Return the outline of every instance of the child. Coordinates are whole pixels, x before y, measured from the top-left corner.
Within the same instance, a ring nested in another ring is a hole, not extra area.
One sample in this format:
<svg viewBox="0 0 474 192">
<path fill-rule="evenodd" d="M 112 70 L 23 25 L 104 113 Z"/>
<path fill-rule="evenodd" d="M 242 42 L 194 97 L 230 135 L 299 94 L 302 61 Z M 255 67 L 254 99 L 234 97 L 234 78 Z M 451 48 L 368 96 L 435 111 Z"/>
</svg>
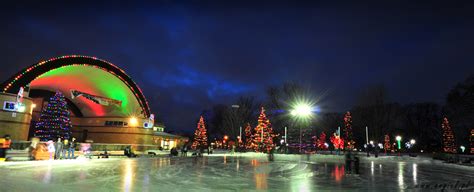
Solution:
<svg viewBox="0 0 474 192">
<path fill-rule="evenodd" d="M 47 143 L 48 147 L 47 147 L 49 155 L 49 159 L 52 160 L 53 158 L 53 154 L 55 153 L 55 149 L 54 142 L 51 140 L 50 139 Z"/>
</svg>

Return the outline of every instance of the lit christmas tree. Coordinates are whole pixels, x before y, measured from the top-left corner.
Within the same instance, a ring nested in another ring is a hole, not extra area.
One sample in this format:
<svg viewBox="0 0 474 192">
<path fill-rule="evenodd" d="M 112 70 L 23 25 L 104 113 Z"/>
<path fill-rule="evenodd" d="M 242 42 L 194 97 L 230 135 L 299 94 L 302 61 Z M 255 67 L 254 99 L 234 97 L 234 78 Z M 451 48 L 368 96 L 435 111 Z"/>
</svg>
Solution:
<svg viewBox="0 0 474 192">
<path fill-rule="evenodd" d="M 205 123 L 202 115 L 201 117 L 200 115 L 200 119 L 197 125 L 197 129 L 195 131 L 194 136 L 194 140 L 192 145 L 192 149 L 196 149 L 200 147 L 207 147 L 207 132 L 205 127 Z"/>
<path fill-rule="evenodd" d="M 384 140 L 384 149 L 386 154 L 388 150 L 389 152 L 391 151 L 391 147 L 390 138 L 388 134 L 386 134 Z"/>
<path fill-rule="evenodd" d="M 55 142 L 59 138 L 66 139 L 70 139 L 71 135 L 71 130 L 72 126 L 71 121 L 69 117 L 70 113 L 68 110 L 67 103 L 63 94 L 58 91 L 54 96 L 50 98 L 49 102 L 46 108 L 41 112 L 39 120 L 35 126 L 35 131 L 34 136 L 39 138 L 42 141 L 54 140 Z"/>
<path fill-rule="evenodd" d="M 265 110 L 262 106 L 258 121 L 258 125 L 255 127 L 254 132 L 252 136 L 252 143 L 254 150 L 258 152 L 261 151 L 267 152 L 268 151 L 274 146 L 273 141 L 274 136 L 272 126 L 269 120 L 266 116 L 265 114 Z"/>
<path fill-rule="evenodd" d="M 326 136 L 325 132 L 322 132 L 319 137 L 319 139 L 317 139 L 317 145 L 318 149 L 319 149 L 323 150 L 328 148 L 328 146 L 326 144 Z"/>
<path fill-rule="evenodd" d="M 245 129 L 245 147 L 246 149 L 250 149 L 253 148 L 252 143 L 253 143 L 252 140 L 252 129 L 249 122 L 248 124 L 247 122 L 247 125 Z"/>
<path fill-rule="evenodd" d="M 351 113 L 348 111 L 347 111 L 344 117 L 344 128 L 345 136 L 344 140 L 345 140 L 347 145 L 347 149 L 353 149 L 354 147 L 355 141 L 353 140 L 352 131 L 352 120 Z"/>
<path fill-rule="evenodd" d="M 454 135 L 449 123 L 448 119 L 445 117 L 444 117 L 442 125 L 443 135 L 443 151 L 447 153 L 456 153 L 456 148 L 454 142 Z"/>
</svg>

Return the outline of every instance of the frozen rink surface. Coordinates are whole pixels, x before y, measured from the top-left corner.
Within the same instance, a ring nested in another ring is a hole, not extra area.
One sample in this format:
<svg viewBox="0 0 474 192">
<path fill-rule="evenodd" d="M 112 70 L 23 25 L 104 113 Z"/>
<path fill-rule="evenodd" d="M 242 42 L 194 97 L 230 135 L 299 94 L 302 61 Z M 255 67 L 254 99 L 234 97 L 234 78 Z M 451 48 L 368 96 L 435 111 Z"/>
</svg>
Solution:
<svg viewBox="0 0 474 192">
<path fill-rule="evenodd" d="M 425 158 L 392 157 L 370 158 L 362 158 L 360 168 L 360 175 L 346 174 L 343 158 L 327 155 L 300 156 L 296 155 L 276 155 L 274 162 L 268 162 L 267 157 L 261 154 L 226 155 L 222 154 L 200 158 L 188 157 L 168 157 L 125 159 L 107 159 L 13 162 L 5 162 L 0 164 L 0 172 L 2 176 L 0 182 L 0 191 L 159 191 L 207 191 L 356 191 L 442 191 L 443 187 L 446 191 L 474 191 L 474 168 L 456 165 L 446 164 Z"/>
</svg>

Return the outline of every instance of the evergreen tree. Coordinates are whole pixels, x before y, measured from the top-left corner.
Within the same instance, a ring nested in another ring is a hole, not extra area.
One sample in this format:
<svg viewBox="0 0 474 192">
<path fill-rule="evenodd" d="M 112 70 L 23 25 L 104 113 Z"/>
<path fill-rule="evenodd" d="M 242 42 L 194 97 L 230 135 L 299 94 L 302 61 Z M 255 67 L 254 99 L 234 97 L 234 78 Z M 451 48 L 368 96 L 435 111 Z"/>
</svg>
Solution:
<svg viewBox="0 0 474 192">
<path fill-rule="evenodd" d="M 207 132 L 205 127 L 205 123 L 203 117 L 204 116 L 200 116 L 200 119 L 197 125 L 197 127 L 194 134 L 194 140 L 192 145 L 192 149 L 196 149 L 202 147 L 207 147 Z"/>
<path fill-rule="evenodd" d="M 456 153 L 456 148 L 454 142 L 454 135 L 448 120 L 446 117 L 444 117 L 442 125 L 443 135 L 443 151 L 447 153 Z"/>
<path fill-rule="evenodd" d="M 72 125 L 71 121 L 69 117 L 70 113 L 68 109 L 67 103 L 64 96 L 61 92 L 57 91 L 55 95 L 51 97 L 48 104 L 46 108 L 41 112 L 39 120 L 35 126 L 35 131 L 34 136 L 39 138 L 41 141 L 56 140 L 59 138 L 66 139 L 70 139 L 72 133 L 71 132 Z"/>
<path fill-rule="evenodd" d="M 249 122 L 248 124 L 247 122 L 247 125 L 245 129 L 245 147 L 246 149 L 250 149 L 253 148 L 252 143 L 253 143 L 252 140 L 252 129 Z"/>
<path fill-rule="evenodd" d="M 319 139 L 317 139 L 317 145 L 318 149 L 319 149 L 323 150 L 328 148 L 328 146 L 326 144 L 326 135 L 324 131 L 320 134 Z"/>
<path fill-rule="evenodd" d="M 391 151 L 391 147 L 390 138 L 388 134 L 386 134 L 384 140 L 384 149 L 386 154 L 388 150 L 389 152 Z"/>
<path fill-rule="evenodd" d="M 275 136 L 273 133 L 272 125 L 271 124 L 265 113 L 265 110 L 262 106 L 261 111 L 261 112 L 258 119 L 258 125 L 255 127 L 254 132 L 252 136 L 252 143 L 254 150 L 258 152 L 261 151 L 266 152 L 270 150 L 274 145 L 273 143 L 273 139 Z"/>
<path fill-rule="evenodd" d="M 345 136 L 344 140 L 345 140 L 347 145 L 347 149 L 351 150 L 352 149 L 354 148 L 355 141 L 353 140 L 352 125 L 352 117 L 350 112 L 348 111 L 347 111 L 344 117 L 344 128 Z"/>
</svg>

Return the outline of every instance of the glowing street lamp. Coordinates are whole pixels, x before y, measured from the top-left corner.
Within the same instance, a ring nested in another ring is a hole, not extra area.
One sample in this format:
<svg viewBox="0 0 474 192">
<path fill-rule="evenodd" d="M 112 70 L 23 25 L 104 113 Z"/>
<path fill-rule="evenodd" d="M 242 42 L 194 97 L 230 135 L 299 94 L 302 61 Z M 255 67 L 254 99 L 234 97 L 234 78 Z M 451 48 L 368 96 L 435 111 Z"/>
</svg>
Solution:
<svg viewBox="0 0 474 192">
<path fill-rule="evenodd" d="M 401 141 L 402 137 L 400 136 L 396 136 L 396 139 L 398 146 L 399 151 L 401 148 Z"/>
<path fill-rule="evenodd" d="M 415 139 L 411 139 L 410 142 L 411 145 L 414 145 L 416 143 Z"/>
<path fill-rule="evenodd" d="M 299 119 L 303 120 L 307 120 L 312 117 L 313 113 L 312 112 L 312 105 L 307 103 L 297 103 L 294 107 L 290 112 L 291 115 Z M 299 144 L 300 148 L 299 151 L 301 154 L 302 148 L 302 134 L 301 125 L 300 128 L 300 135 Z"/>
</svg>

